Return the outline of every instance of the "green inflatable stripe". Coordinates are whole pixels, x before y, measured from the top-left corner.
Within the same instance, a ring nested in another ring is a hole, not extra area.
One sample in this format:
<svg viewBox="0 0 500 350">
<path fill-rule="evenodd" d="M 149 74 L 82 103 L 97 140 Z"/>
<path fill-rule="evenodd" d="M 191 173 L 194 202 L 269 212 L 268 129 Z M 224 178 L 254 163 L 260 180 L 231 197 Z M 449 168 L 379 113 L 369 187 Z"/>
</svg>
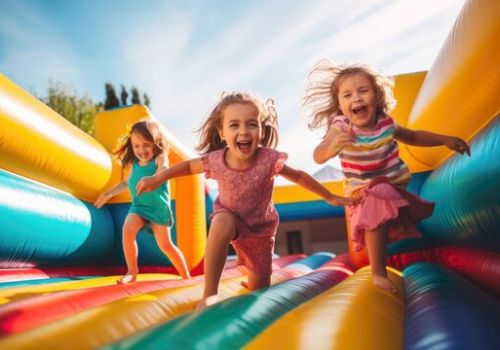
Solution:
<svg viewBox="0 0 500 350">
<path fill-rule="evenodd" d="M 194 311 L 176 318 L 156 328 L 128 338 L 122 342 L 111 345 L 106 349 L 158 349 L 162 348 L 171 349 L 234 349 L 241 348 L 275 321 L 289 311 L 334 286 L 347 277 L 347 272 L 330 269 L 314 271 L 301 277 L 292 279 L 258 291 L 226 300 L 203 310 Z M 310 260 L 304 265 L 311 266 Z"/>
</svg>

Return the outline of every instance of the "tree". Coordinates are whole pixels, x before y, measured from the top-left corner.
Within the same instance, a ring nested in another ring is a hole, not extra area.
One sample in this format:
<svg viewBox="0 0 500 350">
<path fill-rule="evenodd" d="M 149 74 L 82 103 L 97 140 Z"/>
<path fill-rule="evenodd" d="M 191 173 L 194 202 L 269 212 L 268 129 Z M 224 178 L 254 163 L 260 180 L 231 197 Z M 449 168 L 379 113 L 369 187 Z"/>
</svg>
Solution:
<svg viewBox="0 0 500 350">
<path fill-rule="evenodd" d="M 106 99 L 104 105 L 104 109 L 107 110 L 116 107 L 120 105 L 120 103 L 116 95 L 116 93 L 114 87 L 111 83 L 106 83 L 105 86 L 106 95 Z"/>
<path fill-rule="evenodd" d="M 127 105 L 127 100 L 129 95 L 128 94 L 126 90 L 126 88 L 122 83 L 121 88 L 121 105 Z"/>
<path fill-rule="evenodd" d="M 77 96 L 76 92 L 67 86 L 59 82 L 49 81 L 48 96 L 41 99 L 44 103 L 80 129 L 93 136 L 94 132 L 94 121 L 95 115 L 103 108 L 92 101 L 89 96 L 85 95 L 83 97 Z"/>
<path fill-rule="evenodd" d="M 131 91 L 132 95 L 132 96 L 131 100 L 132 104 L 141 104 L 139 93 L 138 89 L 136 87 L 132 87 Z"/>
<path fill-rule="evenodd" d="M 149 97 L 145 92 L 143 95 L 144 104 L 149 108 L 150 108 L 150 101 Z"/>
<path fill-rule="evenodd" d="M 120 106 L 124 106 L 128 104 L 128 100 L 129 94 L 126 89 L 125 85 L 121 84 L 120 101 L 117 97 L 114 86 L 110 83 L 105 83 L 106 98 L 104 104 L 104 109 L 107 110 L 116 107 Z M 132 85 L 131 92 L 131 97 L 130 104 L 141 104 L 141 100 L 140 93 L 138 88 Z M 150 107 L 150 98 L 145 92 L 142 96 L 144 103 L 147 107 Z"/>
</svg>

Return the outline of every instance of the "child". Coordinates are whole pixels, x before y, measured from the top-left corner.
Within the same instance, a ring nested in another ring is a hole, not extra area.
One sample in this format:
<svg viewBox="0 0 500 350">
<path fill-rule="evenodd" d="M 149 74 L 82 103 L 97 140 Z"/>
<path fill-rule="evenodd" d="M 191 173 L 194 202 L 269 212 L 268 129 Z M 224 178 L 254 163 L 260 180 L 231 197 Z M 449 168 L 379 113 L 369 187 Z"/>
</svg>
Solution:
<svg viewBox="0 0 500 350">
<path fill-rule="evenodd" d="M 386 266 L 386 243 L 406 236 L 421 236 L 414 225 L 432 214 L 434 204 L 423 200 L 404 190 L 410 179 L 410 171 L 399 157 L 397 141 L 416 146 L 436 146 L 443 145 L 457 152 L 470 154 L 470 149 L 466 142 L 457 137 L 447 136 L 419 130 L 413 130 L 397 125 L 392 118 L 388 115 L 395 103 L 392 93 L 393 81 L 365 65 L 354 65 L 338 66 L 326 60 L 319 63 L 312 72 L 304 103 L 312 112 L 312 121 L 309 128 L 326 127 L 327 132 L 323 140 L 314 150 L 314 160 L 318 163 L 323 163 L 339 154 L 344 176 L 344 190 L 346 195 L 362 198 L 360 202 L 352 208 L 350 215 L 350 226 L 356 251 L 360 250 L 366 245 L 371 266 L 374 286 L 396 293 L 396 288 L 387 277 Z"/>
<path fill-rule="evenodd" d="M 244 284 L 250 291 L 269 286 L 272 269 L 272 257 L 275 236 L 279 220 L 277 212 L 272 202 L 273 183 L 275 175 L 279 174 L 317 194 L 333 205 L 350 205 L 355 201 L 332 194 L 316 180 L 304 172 L 285 165 L 287 154 L 274 150 L 278 140 L 277 129 L 277 116 L 272 99 L 263 104 L 258 97 L 245 93 L 237 92 L 223 95 L 199 130 L 201 139 L 197 149 L 203 156 L 180 163 L 153 176 L 142 179 L 137 186 L 137 194 L 157 188 L 163 182 L 175 177 L 205 172 L 207 178 L 211 178 L 217 180 L 219 195 L 215 202 L 204 261 L 205 285 L 203 297 L 197 307 L 209 306 L 217 301 L 218 284 L 227 256 L 229 244 L 233 246 L 238 257 L 238 264 L 245 266 L 248 272 L 248 281 Z"/>
<path fill-rule="evenodd" d="M 127 273 L 118 280 L 117 284 L 125 284 L 135 282 L 138 273 L 137 248 L 136 237 L 139 230 L 149 223 L 154 234 L 157 244 L 165 255 L 170 259 L 174 266 L 183 278 L 190 278 L 190 273 L 182 253 L 173 243 L 170 236 L 169 227 L 172 223 L 172 214 L 170 208 L 170 199 L 167 185 L 163 184 L 153 192 L 140 195 L 135 192 L 136 183 L 143 177 L 152 175 L 168 167 L 168 159 L 166 155 L 167 144 L 157 124 L 152 121 L 139 121 L 133 125 L 130 134 L 125 136 L 123 143 L 115 153 L 120 158 L 123 169 L 131 165 L 132 169 L 129 176 L 100 195 L 93 205 L 100 209 L 109 199 L 129 188 L 132 196 L 132 203 L 124 223 L 122 236 L 124 253 L 128 269 Z"/>
</svg>

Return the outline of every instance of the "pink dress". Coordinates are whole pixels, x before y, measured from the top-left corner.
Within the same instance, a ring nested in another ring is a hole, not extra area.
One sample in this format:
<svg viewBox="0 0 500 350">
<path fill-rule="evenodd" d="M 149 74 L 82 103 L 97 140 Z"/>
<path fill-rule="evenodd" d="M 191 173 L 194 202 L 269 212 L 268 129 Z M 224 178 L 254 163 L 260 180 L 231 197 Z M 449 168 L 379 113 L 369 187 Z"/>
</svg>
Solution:
<svg viewBox="0 0 500 350">
<path fill-rule="evenodd" d="M 244 266 L 258 274 L 271 275 L 272 269 L 272 255 L 274 248 L 275 236 L 279 221 L 277 212 L 272 202 L 272 196 L 275 176 L 282 170 L 287 154 L 268 148 L 258 148 L 254 164 L 249 168 L 242 170 L 232 169 L 227 166 L 224 159 L 226 148 L 211 152 L 201 157 L 206 177 L 217 181 L 219 194 L 215 201 L 212 217 L 222 212 L 229 213 L 234 216 L 236 223 L 237 236 L 231 243 L 236 252 L 238 259 L 237 263 Z"/>
<path fill-rule="evenodd" d="M 347 195 L 361 195 L 361 202 L 350 210 L 351 239 L 354 243 L 355 252 L 363 249 L 365 245 L 364 233 L 378 228 L 384 224 L 388 224 L 388 238 L 390 242 L 405 238 L 422 236 L 416 228 L 417 223 L 433 213 L 434 204 L 424 200 L 409 192 L 405 188 L 411 177 L 409 170 L 406 165 L 399 157 L 399 150 L 394 135 L 396 125 L 391 117 L 386 115 L 378 117 L 376 128 L 369 130 L 362 130 L 352 126 L 356 140 L 353 144 L 346 147 L 339 153 L 344 176 L 344 190 Z M 349 129 L 349 122 L 345 116 L 335 116 L 332 122 L 332 127 L 344 131 Z"/>
</svg>

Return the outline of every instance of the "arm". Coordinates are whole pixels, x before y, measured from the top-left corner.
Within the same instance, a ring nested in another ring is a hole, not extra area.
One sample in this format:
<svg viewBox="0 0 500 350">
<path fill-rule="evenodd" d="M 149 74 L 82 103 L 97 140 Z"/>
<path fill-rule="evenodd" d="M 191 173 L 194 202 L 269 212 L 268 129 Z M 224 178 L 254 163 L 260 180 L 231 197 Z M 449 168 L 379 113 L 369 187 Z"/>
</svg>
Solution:
<svg viewBox="0 0 500 350">
<path fill-rule="evenodd" d="M 315 162 L 322 164 L 328 160 L 334 157 L 346 146 L 355 142 L 355 136 L 349 131 L 341 131 L 335 128 L 330 128 L 327 134 L 320 144 L 315 148 L 313 155 Z"/>
<path fill-rule="evenodd" d="M 415 146 L 422 146 L 426 147 L 443 145 L 454 151 L 458 152 L 462 154 L 467 153 L 470 157 L 470 148 L 466 142 L 459 137 L 443 135 L 421 130 L 413 130 L 397 125 L 395 130 L 394 137 L 399 141 L 403 143 Z"/>
<path fill-rule="evenodd" d="M 165 168 L 156 173 L 155 175 L 143 177 L 137 184 L 136 188 L 136 192 L 137 196 L 144 192 L 148 192 L 153 190 L 157 188 L 161 183 L 177 177 L 200 173 L 204 171 L 202 163 L 201 158 L 197 158 L 189 160 L 178 163 L 173 166 L 169 168 Z"/>
<path fill-rule="evenodd" d="M 355 205 L 358 201 L 357 199 L 349 198 L 336 195 L 332 193 L 320 183 L 315 179 L 304 171 L 295 169 L 288 166 L 284 164 L 283 168 L 279 174 L 291 181 L 322 197 L 324 200 L 333 205 Z"/>
<path fill-rule="evenodd" d="M 168 168 L 168 164 L 169 165 L 167 156 L 163 154 L 156 156 L 155 162 L 157 167 L 155 174 L 155 175 L 161 171 Z"/>
<path fill-rule="evenodd" d="M 100 208 L 110 199 L 114 196 L 123 192 L 128 189 L 127 184 L 127 180 L 124 179 L 106 191 L 105 191 L 99 195 L 99 196 L 94 203 L 94 207 Z"/>
</svg>

